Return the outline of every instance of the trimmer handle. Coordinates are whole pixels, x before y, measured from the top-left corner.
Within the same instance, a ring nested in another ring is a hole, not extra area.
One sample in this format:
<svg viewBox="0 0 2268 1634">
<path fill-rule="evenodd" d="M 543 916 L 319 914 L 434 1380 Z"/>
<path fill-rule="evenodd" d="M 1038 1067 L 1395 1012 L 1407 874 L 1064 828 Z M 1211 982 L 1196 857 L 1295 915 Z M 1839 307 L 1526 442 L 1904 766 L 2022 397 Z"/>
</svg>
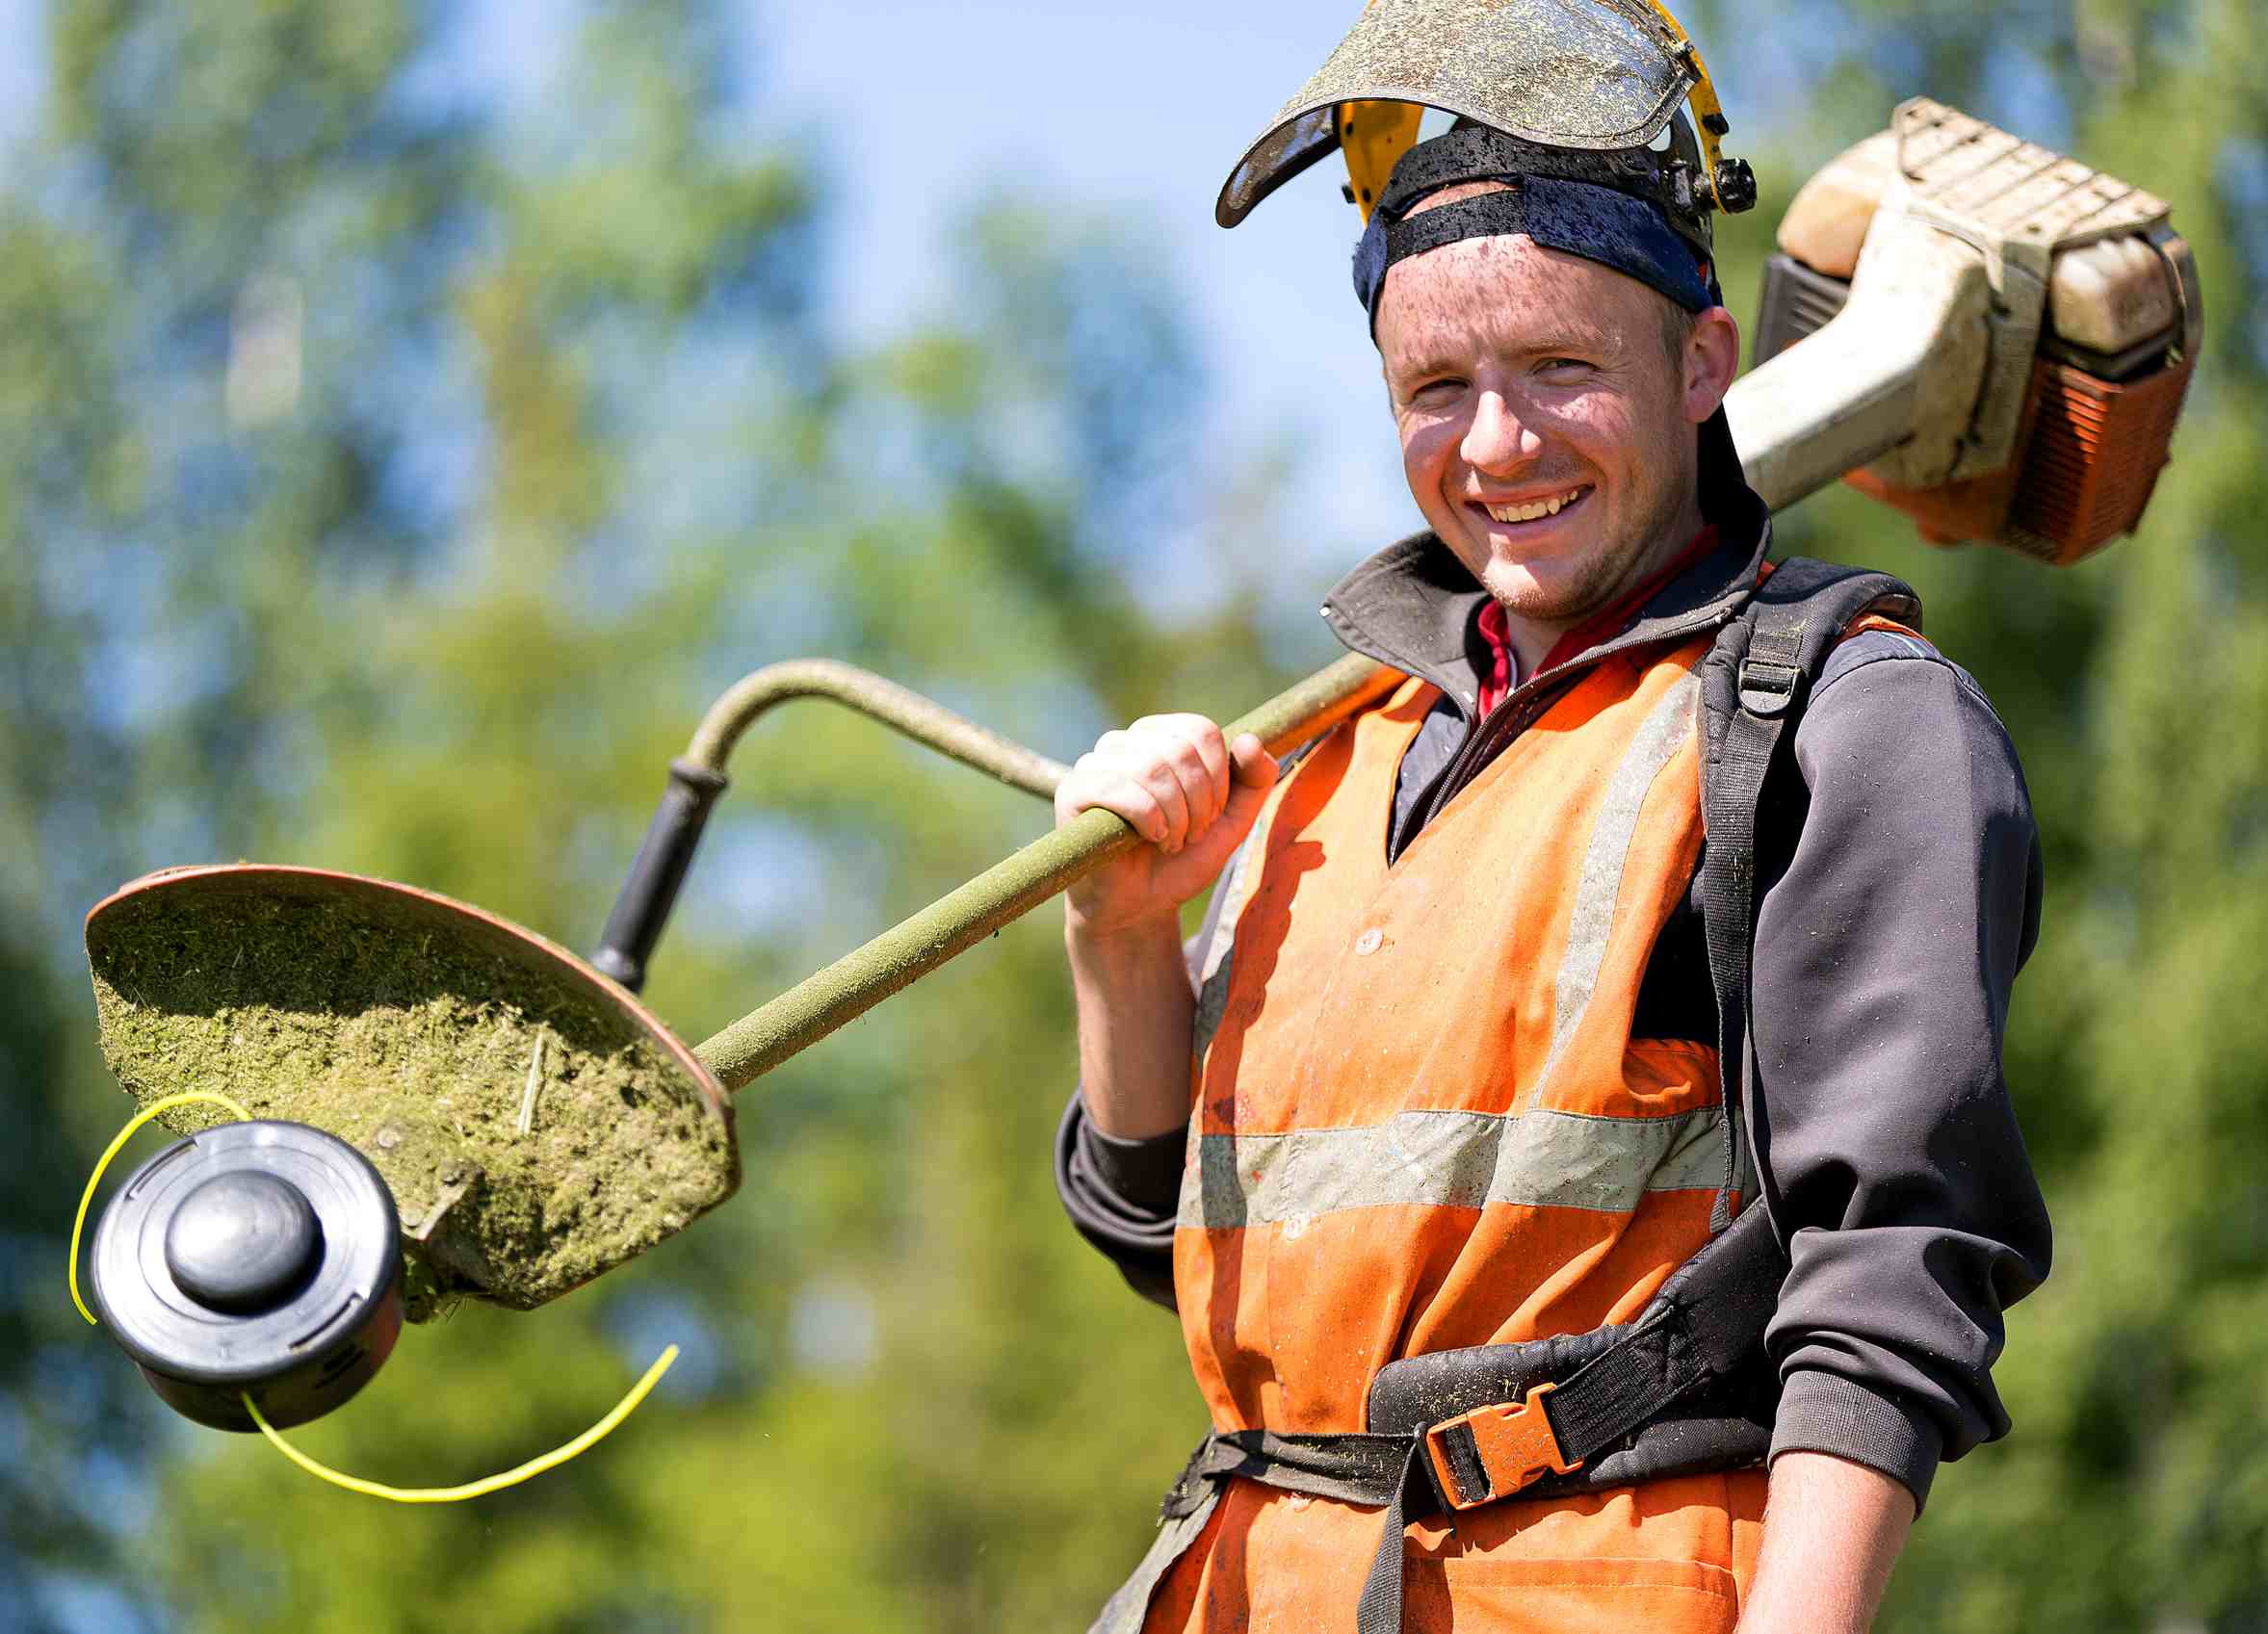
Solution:
<svg viewBox="0 0 2268 1634">
<path fill-rule="evenodd" d="M 716 798 L 729 786 L 726 776 L 682 758 L 671 763 L 669 782 L 603 932 L 602 940 L 590 962 L 601 972 L 634 993 L 642 988 L 647 962 L 664 929 Z"/>
</svg>

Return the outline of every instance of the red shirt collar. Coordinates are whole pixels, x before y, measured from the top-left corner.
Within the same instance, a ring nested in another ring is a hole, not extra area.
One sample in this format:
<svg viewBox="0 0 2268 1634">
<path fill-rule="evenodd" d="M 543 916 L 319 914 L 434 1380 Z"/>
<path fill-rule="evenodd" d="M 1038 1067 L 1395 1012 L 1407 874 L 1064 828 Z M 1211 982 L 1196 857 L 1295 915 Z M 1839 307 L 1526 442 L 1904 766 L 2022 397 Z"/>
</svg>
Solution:
<svg viewBox="0 0 2268 1634">
<path fill-rule="evenodd" d="M 1711 523 L 1704 527 L 1677 558 L 1640 584 L 1609 610 L 1563 635 L 1545 656 L 1536 673 L 1546 673 L 1617 634 L 1659 590 L 1720 545 L 1719 529 Z M 1504 607 L 1491 597 L 1483 603 L 1476 625 L 1492 655 L 1489 673 L 1481 678 L 1476 718 L 1485 717 L 1509 693 L 1517 680 Z"/>
</svg>

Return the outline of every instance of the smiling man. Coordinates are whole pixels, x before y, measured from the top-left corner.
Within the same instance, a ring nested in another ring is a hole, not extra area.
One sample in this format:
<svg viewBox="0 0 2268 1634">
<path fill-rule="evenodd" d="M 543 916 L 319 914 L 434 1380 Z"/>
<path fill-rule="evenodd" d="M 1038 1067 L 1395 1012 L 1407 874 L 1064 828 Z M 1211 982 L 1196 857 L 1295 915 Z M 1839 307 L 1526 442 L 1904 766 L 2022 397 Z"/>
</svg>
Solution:
<svg viewBox="0 0 2268 1634">
<path fill-rule="evenodd" d="M 1080 1011 L 1082 1080 L 1058 1142 L 1058 1182 L 1075 1222 L 1146 1293 L 1175 1308 L 1214 1430 L 1170 1498 L 1155 1547 L 1096 1625 L 1103 1630 L 1863 1630 L 1938 1465 L 2008 1428 L 1990 1378 L 2005 1308 L 2046 1273 L 2047 1227 L 1999 1073 L 2008 992 L 2038 925 L 2038 841 L 2013 748 L 1971 680 L 1904 626 L 1867 617 L 1840 634 L 1763 789 L 1747 1034 L 1753 1130 L 1734 1115 L 1708 944 L 1699 672 L 1767 570 L 1768 515 L 1743 480 L 1721 411 L 1739 346 L 1697 237 L 1652 177 L 1471 125 L 1411 149 L 1393 171 L 1355 260 L 1413 494 L 1431 529 L 1359 565 L 1324 605 L 1335 634 L 1408 679 L 1287 768 L 1196 715 L 1154 716 L 1104 737 L 1057 791 L 1058 819 L 1104 805 L 1154 842 L 1068 893 L 1065 940 Z M 1545 1399 L 1759 1196 L 1785 1250 L 1752 1366 L 1572 1460 Z M 1217 878 L 1204 930 L 1184 948 L 1177 910 Z"/>
</svg>

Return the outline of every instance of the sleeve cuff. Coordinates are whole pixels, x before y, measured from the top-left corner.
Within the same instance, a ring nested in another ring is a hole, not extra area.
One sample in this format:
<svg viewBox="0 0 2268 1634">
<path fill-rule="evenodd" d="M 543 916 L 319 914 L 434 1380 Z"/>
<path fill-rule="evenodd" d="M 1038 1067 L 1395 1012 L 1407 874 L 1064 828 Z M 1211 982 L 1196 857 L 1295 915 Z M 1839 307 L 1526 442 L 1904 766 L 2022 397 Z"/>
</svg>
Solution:
<svg viewBox="0 0 2268 1634">
<path fill-rule="evenodd" d="M 1872 1468 L 1903 1484 L 1914 1496 L 1917 1517 L 1924 1505 L 1942 1454 L 1942 1437 L 1936 1423 L 1891 1399 L 1835 1374 L 1810 1369 L 1794 1372 L 1786 1380 L 1776 1415 L 1770 1459 L 1797 1450 L 1830 1454 Z"/>
<path fill-rule="evenodd" d="M 1179 1135 L 1167 1135 L 1149 1141 L 1114 1141 L 1093 1129 L 1085 1117 L 1082 1094 L 1072 1091 L 1054 1144 L 1054 1167 L 1057 1193 L 1076 1231 L 1111 1261 L 1137 1293 L 1169 1310 L 1176 1310 L 1172 1272 L 1172 1251 L 1176 1209 L 1174 1200 L 1155 1208 L 1130 1197 L 1098 1167 L 1115 1157 L 1134 1159 L 1137 1168 L 1144 1159 L 1143 1149 L 1167 1144 L 1174 1146 L 1175 1188 L 1178 1196 Z"/>
<path fill-rule="evenodd" d="M 1150 1137 L 1127 1139 L 1101 1132 L 1090 1119 L 1081 1119 L 1078 1133 L 1081 1152 L 1091 1172 L 1115 1194 L 1136 1207 L 1153 1214 L 1169 1217 L 1176 1211 L 1185 1161 L 1186 1135 L 1180 1128 Z"/>
</svg>

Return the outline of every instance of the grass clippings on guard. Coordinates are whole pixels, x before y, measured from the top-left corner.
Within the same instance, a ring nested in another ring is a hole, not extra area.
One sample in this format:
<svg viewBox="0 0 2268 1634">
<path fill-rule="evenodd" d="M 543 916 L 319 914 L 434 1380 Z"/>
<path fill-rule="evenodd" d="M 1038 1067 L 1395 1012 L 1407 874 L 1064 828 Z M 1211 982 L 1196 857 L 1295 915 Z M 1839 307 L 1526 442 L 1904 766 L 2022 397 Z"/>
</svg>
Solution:
<svg viewBox="0 0 2268 1634">
<path fill-rule="evenodd" d="M 117 897 L 90 920 L 89 946 L 105 1057 L 140 1103 L 184 1089 L 216 1090 L 241 1101 L 254 1115 L 304 1122 L 349 1141 L 373 1161 L 394 1194 L 411 1261 L 410 1317 L 429 1318 L 455 1293 L 530 1309 L 642 1251 L 731 1194 L 739 1176 L 728 1109 L 712 1103 L 693 1074 L 616 1002 L 570 978 L 556 951 L 439 901 L 380 887 L 338 890 L 329 876 L 196 874 Z M 216 1121 L 198 1108 L 180 1108 L 161 1120 L 184 1134 Z"/>
</svg>

